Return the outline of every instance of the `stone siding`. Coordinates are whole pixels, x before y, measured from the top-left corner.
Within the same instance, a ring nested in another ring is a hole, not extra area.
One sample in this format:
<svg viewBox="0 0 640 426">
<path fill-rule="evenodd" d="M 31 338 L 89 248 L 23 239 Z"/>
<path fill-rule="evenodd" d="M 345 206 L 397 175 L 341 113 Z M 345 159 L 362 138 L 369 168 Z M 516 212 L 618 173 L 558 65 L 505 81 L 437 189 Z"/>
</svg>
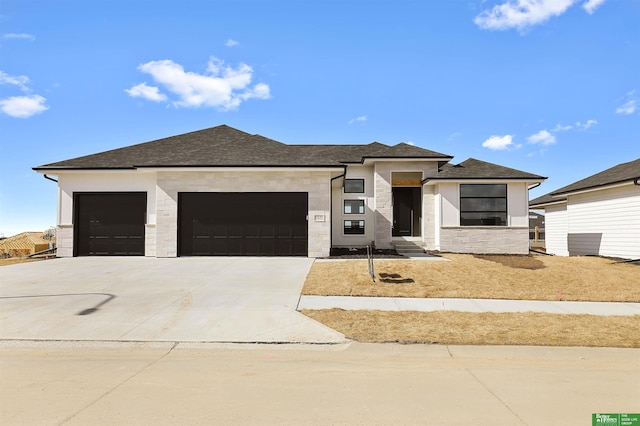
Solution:
<svg viewBox="0 0 640 426">
<path fill-rule="evenodd" d="M 178 192 L 307 192 L 309 205 L 308 218 L 308 257 L 323 257 L 329 255 L 330 247 L 331 214 L 330 209 L 330 172 L 314 171 L 228 171 L 196 172 L 158 172 L 156 207 L 157 216 L 155 256 L 160 257 L 177 257 Z M 316 216 L 325 219 L 316 221 Z"/>
<path fill-rule="evenodd" d="M 458 253 L 495 254 L 529 254 L 529 228 L 521 227 L 444 227 L 440 229 L 440 251 Z"/>
<path fill-rule="evenodd" d="M 74 235 L 73 225 L 58 225 L 56 228 L 56 257 L 73 257 L 73 233 Z"/>
</svg>

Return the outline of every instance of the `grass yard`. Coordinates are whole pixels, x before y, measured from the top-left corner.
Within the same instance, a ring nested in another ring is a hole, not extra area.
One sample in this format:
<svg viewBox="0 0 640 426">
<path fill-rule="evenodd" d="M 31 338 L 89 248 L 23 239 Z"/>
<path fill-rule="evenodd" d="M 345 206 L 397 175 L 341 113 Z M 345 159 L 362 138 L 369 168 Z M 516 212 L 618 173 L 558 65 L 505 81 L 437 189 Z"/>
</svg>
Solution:
<svg viewBox="0 0 640 426">
<path fill-rule="evenodd" d="M 366 260 L 323 261 L 314 263 L 305 282 L 302 295 L 335 295 L 358 296 L 509 299 L 522 300 L 605 301 L 630 302 L 640 302 L 640 266 L 632 264 L 613 264 L 611 259 L 592 257 L 520 256 L 485 256 L 458 254 L 445 254 L 446 261 L 400 260 L 375 260 L 376 283 L 371 283 Z"/>
<path fill-rule="evenodd" d="M 381 343 L 389 342 L 482 345 L 584 346 L 640 348 L 640 316 L 616 316 L 564 315 L 528 312 L 524 313 L 478 313 L 443 311 L 431 312 L 349 311 L 338 309 L 327 310 L 304 310 L 302 313 L 342 333 L 349 338 L 360 342 Z"/>
</svg>

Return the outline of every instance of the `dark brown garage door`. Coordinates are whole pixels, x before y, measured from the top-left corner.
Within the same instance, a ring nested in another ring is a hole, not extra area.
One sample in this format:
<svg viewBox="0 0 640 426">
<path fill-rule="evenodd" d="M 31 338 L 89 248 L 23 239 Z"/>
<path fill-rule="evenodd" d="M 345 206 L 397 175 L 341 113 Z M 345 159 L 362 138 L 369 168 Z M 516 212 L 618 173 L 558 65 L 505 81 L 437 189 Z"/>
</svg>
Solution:
<svg viewBox="0 0 640 426">
<path fill-rule="evenodd" d="M 308 204 L 308 193 L 180 193 L 178 218 L 179 224 L 179 256 L 190 256 L 226 255 L 231 256 L 307 256 L 308 228 L 307 224 Z"/>
<path fill-rule="evenodd" d="M 106 255 L 121 256 L 144 256 L 145 239 L 146 193 L 74 193 L 74 256 Z"/>
</svg>

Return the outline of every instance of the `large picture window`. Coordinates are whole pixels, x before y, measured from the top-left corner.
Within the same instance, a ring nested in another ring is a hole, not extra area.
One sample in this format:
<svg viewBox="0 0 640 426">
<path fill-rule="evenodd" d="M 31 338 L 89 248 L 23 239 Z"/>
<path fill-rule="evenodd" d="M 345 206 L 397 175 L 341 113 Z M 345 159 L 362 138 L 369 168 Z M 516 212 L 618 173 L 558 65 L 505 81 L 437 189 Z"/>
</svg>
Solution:
<svg viewBox="0 0 640 426">
<path fill-rule="evenodd" d="M 460 184 L 460 226 L 507 226 L 507 184 Z"/>
</svg>

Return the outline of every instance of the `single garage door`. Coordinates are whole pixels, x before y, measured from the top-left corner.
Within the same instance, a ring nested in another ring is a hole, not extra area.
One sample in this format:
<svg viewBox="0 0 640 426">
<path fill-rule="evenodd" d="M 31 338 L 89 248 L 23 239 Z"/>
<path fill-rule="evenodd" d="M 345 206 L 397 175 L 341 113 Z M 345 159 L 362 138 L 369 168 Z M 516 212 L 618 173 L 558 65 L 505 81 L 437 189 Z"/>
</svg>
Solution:
<svg viewBox="0 0 640 426">
<path fill-rule="evenodd" d="M 145 241 L 146 193 L 134 192 L 124 193 L 74 193 L 74 256 L 106 255 L 121 256 L 144 256 Z"/>
<path fill-rule="evenodd" d="M 180 193 L 178 217 L 179 225 L 179 256 L 227 255 L 232 256 L 307 256 L 308 228 L 307 222 L 308 208 L 308 193 Z"/>
</svg>

